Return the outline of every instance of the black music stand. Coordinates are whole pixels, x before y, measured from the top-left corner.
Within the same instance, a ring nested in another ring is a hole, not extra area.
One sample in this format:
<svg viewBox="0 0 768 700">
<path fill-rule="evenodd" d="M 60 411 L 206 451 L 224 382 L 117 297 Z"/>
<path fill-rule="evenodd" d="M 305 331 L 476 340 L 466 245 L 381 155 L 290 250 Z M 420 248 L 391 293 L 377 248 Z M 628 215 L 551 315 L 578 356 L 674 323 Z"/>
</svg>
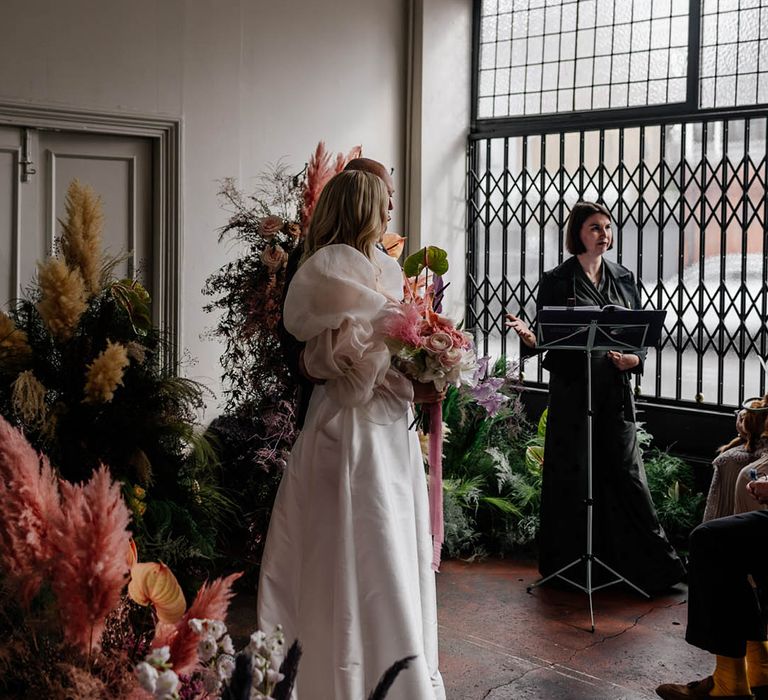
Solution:
<svg viewBox="0 0 768 700">
<path fill-rule="evenodd" d="M 557 577 L 588 594 L 592 634 L 595 628 L 592 592 L 623 581 L 644 596 L 650 598 L 646 592 L 594 555 L 592 533 L 593 525 L 592 424 L 592 356 L 594 351 L 618 350 L 624 352 L 636 352 L 646 347 L 658 344 L 666 312 L 614 309 L 545 308 L 537 313 L 537 349 L 580 350 L 585 353 L 587 369 L 587 494 L 585 499 L 587 514 L 587 537 L 585 554 L 545 577 L 528 586 L 527 592 Z M 593 563 L 604 568 L 617 578 L 597 586 L 592 586 L 592 569 Z M 586 586 L 563 575 L 569 569 L 582 563 L 586 565 Z"/>
</svg>

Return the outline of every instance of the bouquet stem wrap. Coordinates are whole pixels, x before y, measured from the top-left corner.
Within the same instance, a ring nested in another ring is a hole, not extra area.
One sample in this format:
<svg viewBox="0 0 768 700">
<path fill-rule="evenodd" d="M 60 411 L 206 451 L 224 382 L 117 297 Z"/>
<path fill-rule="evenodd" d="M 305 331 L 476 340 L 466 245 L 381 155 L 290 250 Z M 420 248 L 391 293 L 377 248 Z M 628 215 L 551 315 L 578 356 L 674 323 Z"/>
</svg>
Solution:
<svg viewBox="0 0 768 700">
<path fill-rule="evenodd" d="M 428 410 L 429 416 L 429 489 L 430 528 L 433 539 L 433 546 L 432 569 L 438 572 L 441 560 L 441 549 L 444 537 L 442 473 L 442 403 L 436 403 L 429 406 Z"/>
</svg>

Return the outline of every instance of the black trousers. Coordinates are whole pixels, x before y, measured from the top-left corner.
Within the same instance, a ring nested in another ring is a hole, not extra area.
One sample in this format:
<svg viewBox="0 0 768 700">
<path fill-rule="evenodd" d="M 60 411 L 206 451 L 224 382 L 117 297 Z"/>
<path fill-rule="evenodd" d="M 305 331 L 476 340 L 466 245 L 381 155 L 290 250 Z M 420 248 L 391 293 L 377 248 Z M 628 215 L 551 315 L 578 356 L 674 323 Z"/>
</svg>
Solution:
<svg viewBox="0 0 768 700">
<path fill-rule="evenodd" d="M 732 657 L 743 657 L 746 653 L 746 641 L 766 641 L 765 603 L 760 592 L 768 582 L 768 557 L 765 552 L 768 539 L 768 511 L 756 511 L 708 521 L 698 526 L 691 534 L 690 545 L 688 619 L 686 639 L 690 644 L 715 654 Z M 758 585 L 757 591 L 748 580 L 750 574 Z"/>
</svg>

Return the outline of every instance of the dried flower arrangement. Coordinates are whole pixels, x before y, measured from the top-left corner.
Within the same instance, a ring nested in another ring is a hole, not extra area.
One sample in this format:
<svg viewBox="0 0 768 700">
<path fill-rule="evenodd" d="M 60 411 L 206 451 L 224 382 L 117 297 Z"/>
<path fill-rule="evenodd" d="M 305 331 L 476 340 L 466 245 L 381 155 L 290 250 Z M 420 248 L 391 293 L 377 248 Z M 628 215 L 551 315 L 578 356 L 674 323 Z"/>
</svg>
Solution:
<svg viewBox="0 0 768 700">
<path fill-rule="evenodd" d="M 254 581 L 274 497 L 290 446 L 295 438 L 295 387 L 283 358 L 279 336 L 279 324 L 287 261 L 291 253 L 303 244 L 303 236 L 320 192 L 327 181 L 361 153 L 360 147 L 353 148 L 347 155 L 330 153 L 320 141 L 304 170 L 294 175 L 283 162 L 272 166 L 261 176 L 256 191 L 248 195 L 237 189 L 234 179 L 224 179 L 219 194 L 223 206 L 230 211 L 230 218 L 219 234 L 219 242 L 227 241 L 237 246 L 237 257 L 209 276 L 203 292 L 214 299 L 204 310 L 220 314 L 209 336 L 224 343 L 222 362 L 226 402 L 224 413 L 209 427 L 220 448 L 221 461 L 225 465 L 224 482 L 239 491 L 245 513 L 239 534 L 230 538 L 230 542 L 242 542 L 247 549 L 230 552 L 240 568 L 245 568 L 250 584 Z"/>
<path fill-rule="evenodd" d="M 187 576 L 199 578 L 209 569 L 216 552 L 217 533 L 231 505 L 217 485 L 216 464 L 211 446 L 195 427 L 197 412 L 203 405 L 203 386 L 175 375 L 176 369 L 163 366 L 165 338 L 151 323 L 149 294 L 137 280 L 115 280 L 113 272 L 124 256 L 109 257 L 102 252 L 103 213 L 100 200 L 88 186 L 73 181 L 68 190 L 57 255 L 39 263 L 36 281 L 28 288 L 23 299 L 12 302 L 9 313 L 0 312 L 0 415 L 21 426 L 36 450 L 45 451 L 58 475 L 71 482 L 83 481 L 101 464 L 108 464 L 113 476 L 121 483 L 133 516 L 132 528 L 137 539 L 154 558 L 166 561 Z"/>
</svg>

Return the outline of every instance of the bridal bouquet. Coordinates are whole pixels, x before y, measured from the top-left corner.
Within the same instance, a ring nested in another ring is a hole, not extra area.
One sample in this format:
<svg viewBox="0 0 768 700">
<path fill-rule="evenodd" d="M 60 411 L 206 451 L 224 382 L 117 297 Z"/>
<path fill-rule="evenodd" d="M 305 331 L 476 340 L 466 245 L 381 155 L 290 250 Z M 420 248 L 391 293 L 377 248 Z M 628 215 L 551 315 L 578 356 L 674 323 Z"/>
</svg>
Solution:
<svg viewBox="0 0 768 700">
<path fill-rule="evenodd" d="M 441 276 L 448 270 L 447 254 L 440 248 L 429 246 L 410 256 L 404 263 L 403 270 L 406 277 L 405 288 L 405 299 L 384 322 L 383 327 L 386 341 L 393 355 L 393 365 L 411 379 L 426 383 L 433 382 L 438 390 L 443 390 L 449 385 L 473 385 L 478 367 L 473 341 L 470 335 L 458 329 L 452 321 L 440 314 L 444 287 Z"/>
<path fill-rule="evenodd" d="M 425 383 L 433 382 L 438 391 L 450 386 L 475 385 L 480 373 L 472 338 L 440 313 L 444 286 L 442 276 L 448 269 L 447 253 L 440 248 L 428 246 L 407 258 L 403 266 L 405 281 L 405 298 L 403 303 L 394 308 L 384 321 L 382 330 L 392 355 L 392 365 L 412 380 Z M 442 494 L 442 407 L 439 403 L 422 406 L 423 429 L 429 436 L 430 517 L 433 546 L 432 569 L 438 571 L 444 532 Z"/>
</svg>

